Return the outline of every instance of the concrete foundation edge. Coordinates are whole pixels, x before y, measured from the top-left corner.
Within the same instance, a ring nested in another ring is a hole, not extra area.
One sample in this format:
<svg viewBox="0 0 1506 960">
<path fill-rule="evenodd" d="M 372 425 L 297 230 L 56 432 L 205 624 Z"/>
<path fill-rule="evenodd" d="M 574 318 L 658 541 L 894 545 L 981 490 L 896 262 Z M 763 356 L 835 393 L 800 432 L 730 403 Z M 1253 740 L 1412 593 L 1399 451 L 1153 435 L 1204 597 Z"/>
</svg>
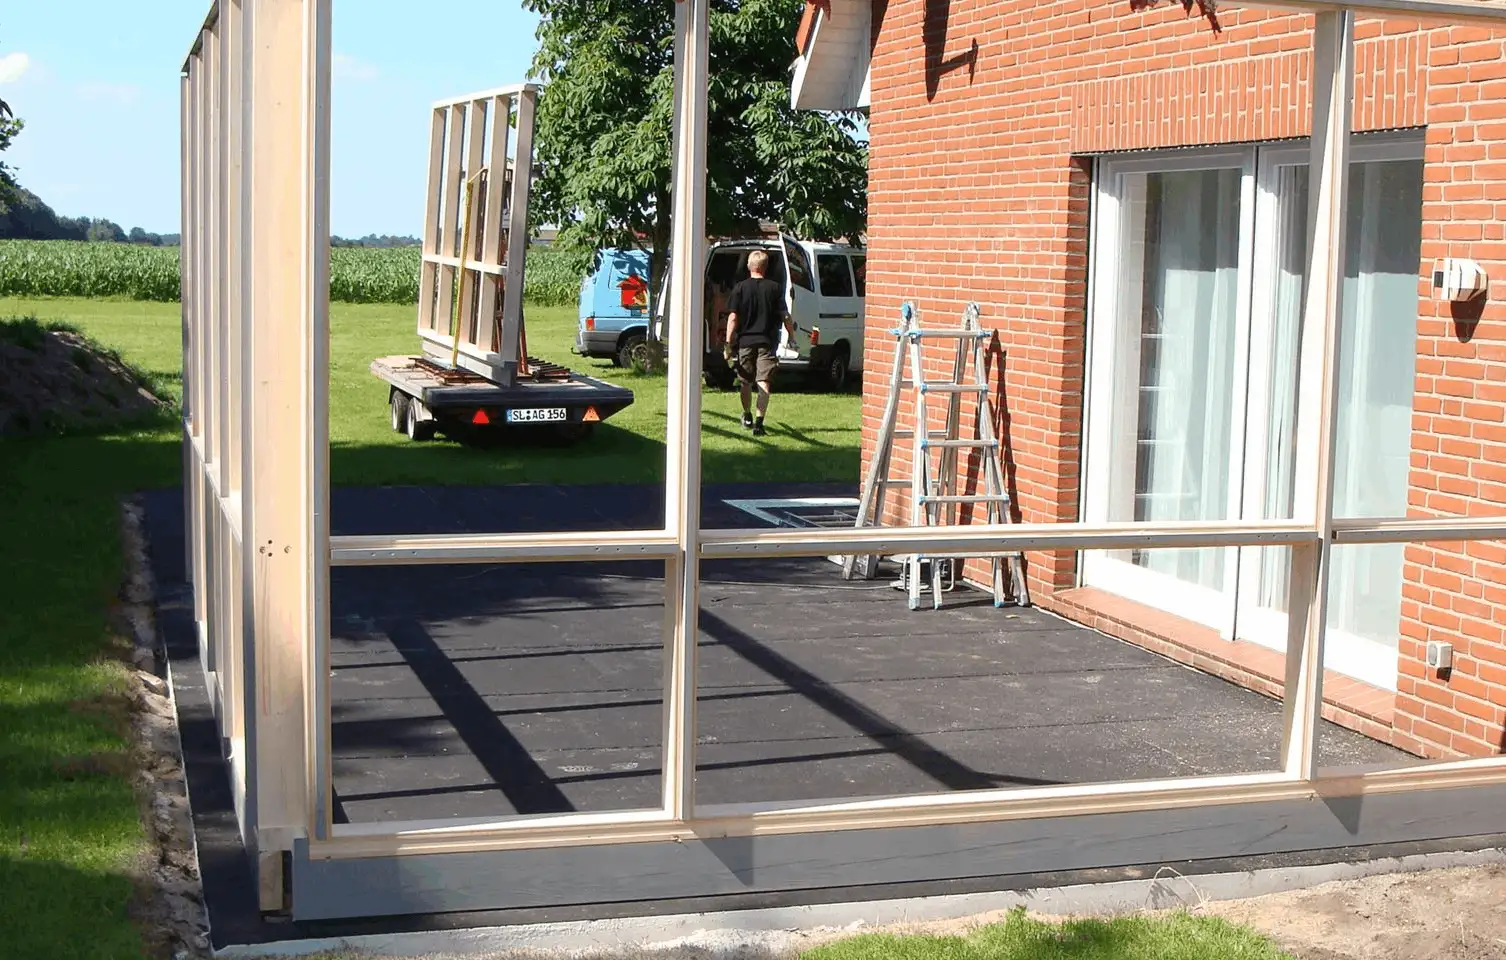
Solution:
<svg viewBox="0 0 1506 960">
<path fill-rule="evenodd" d="M 1235 900 L 1377 875 L 1506 863 L 1506 849 L 1494 848 L 1478 851 L 1431 853 L 1356 862 L 1282 867 L 1186 877 L 1167 868 L 1154 878 L 1026 890 L 577 921 L 312 939 L 220 948 L 214 955 L 225 958 L 294 957 L 336 951 L 351 951 L 390 957 L 415 957 L 433 954 L 459 955 L 511 951 L 576 958 L 613 957 L 626 950 L 667 951 L 677 947 L 694 948 L 699 956 L 751 956 L 784 954 L 806 943 L 814 933 L 860 933 L 866 928 L 896 923 L 954 919 L 1021 906 L 1045 915 L 1107 915 L 1149 909 L 1170 909 L 1214 901 Z"/>
</svg>

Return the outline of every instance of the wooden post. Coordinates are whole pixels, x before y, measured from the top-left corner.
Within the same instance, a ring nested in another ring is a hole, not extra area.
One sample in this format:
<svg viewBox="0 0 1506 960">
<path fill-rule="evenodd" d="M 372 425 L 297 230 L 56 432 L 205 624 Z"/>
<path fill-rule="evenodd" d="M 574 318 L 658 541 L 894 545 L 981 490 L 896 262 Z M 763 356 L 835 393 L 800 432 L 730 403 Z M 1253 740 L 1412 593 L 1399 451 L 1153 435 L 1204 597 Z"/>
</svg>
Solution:
<svg viewBox="0 0 1506 960">
<path fill-rule="evenodd" d="M 673 196 L 674 206 L 672 249 L 680 264 L 673 277 L 670 294 L 669 376 L 670 404 L 668 416 L 665 515 L 679 545 L 677 557 L 667 564 L 664 805 L 674 820 L 686 821 L 694 814 L 696 681 L 699 598 L 699 544 L 701 513 L 701 440 L 702 306 L 704 283 L 708 44 L 708 0 L 679 0 L 676 5 L 676 86 Z"/>
<path fill-rule="evenodd" d="M 328 0 L 258 0 L 250 7 L 253 48 L 251 76 L 250 216 L 251 327 L 247 402 L 251 408 L 245 453 L 245 523 L 251 602 L 247 618 L 247 641 L 254 649 L 254 673 L 248 678 L 255 709 L 248 725 L 248 781 L 254 793 L 254 846 L 262 878 L 263 910 L 281 909 L 281 863 L 295 838 L 308 834 L 312 814 L 310 799 L 310 703 L 317 698 L 310 688 L 324 608 L 327 574 L 323 534 L 326 512 L 328 281 Z"/>
<path fill-rule="evenodd" d="M 503 323 L 499 343 L 500 363 L 510 379 L 519 361 L 519 335 L 521 327 L 523 292 L 528 241 L 528 215 L 533 149 L 533 127 L 537 93 L 534 87 L 526 87 L 517 94 L 516 105 L 517 126 L 511 196 L 508 210 L 505 272 L 503 282 Z M 488 341 L 480 346 L 489 351 L 490 345 Z"/>
<path fill-rule="evenodd" d="M 1307 280 L 1304 292 L 1299 394 L 1302 398 L 1297 436 L 1298 461 L 1315 465 L 1308 484 L 1298 480 L 1297 489 L 1313 491 L 1311 500 L 1296 502 L 1297 519 L 1311 523 L 1318 531 L 1317 543 L 1292 547 L 1282 749 L 1284 772 L 1293 779 L 1312 780 L 1316 774 L 1317 739 L 1320 726 L 1330 558 L 1333 535 L 1333 463 L 1344 260 L 1344 240 L 1353 85 L 1353 11 L 1330 10 L 1317 12 L 1314 34 Z"/>
</svg>

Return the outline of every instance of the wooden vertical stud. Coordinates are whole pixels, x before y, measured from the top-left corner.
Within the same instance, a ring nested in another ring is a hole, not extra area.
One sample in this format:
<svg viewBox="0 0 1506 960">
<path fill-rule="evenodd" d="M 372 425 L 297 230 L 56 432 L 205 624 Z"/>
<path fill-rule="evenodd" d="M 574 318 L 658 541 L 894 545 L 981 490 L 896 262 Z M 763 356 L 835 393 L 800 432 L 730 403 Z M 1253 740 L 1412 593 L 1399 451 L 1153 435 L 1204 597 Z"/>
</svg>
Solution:
<svg viewBox="0 0 1506 960">
<path fill-rule="evenodd" d="M 485 230 L 482 248 L 482 262 L 486 264 L 503 263 L 507 250 L 505 245 L 508 221 L 503 215 L 508 203 L 506 165 L 513 97 L 500 95 L 492 98 L 488 111 L 491 125 L 491 135 L 488 151 L 488 176 L 485 200 Z M 500 277 L 488 271 L 481 274 L 476 343 L 483 351 L 494 352 L 492 345 L 495 338 L 497 308 Z"/>
<path fill-rule="evenodd" d="M 441 211 L 440 192 L 443 171 L 447 110 L 436 109 L 432 111 L 429 161 L 422 250 L 431 254 L 441 254 L 439 220 Z M 426 259 L 422 260 L 418 309 L 418 331 L 441 329 L 442 325 L 437 317 L 435 304 L 439 267 Z"/>
<path fill-rule="evenodd" d="M 1300 408 L 1297 438 L 1298 461 L 1312 464 L 1311 484 L 1298 483 L 1297 488 L 1314 491 L 1311 501 L 1297 503 L 1298 519 L 1313 523 L 1320 537 L 1315 545 L 1292 547 L 1282 749 L 1285 774 L 1304 780 L 1315 777 L 1318 732 L 1320 727 L 1330 556 L 1333 532 L 1333 481 L 1338 361 L 1340 357 L 1345 227 L 1354 72 L 1353 11 L 1333 10 L 1317 12 L 1314 33 L 1312 85 L 1313 129 L 1311 140 L 1307 280 L 1304 293 L 1299 395 L 1309 399 Z"/>
<path fill-rule="evenodd" d="M 701 516 L 701 446 L 700 442 L 702 350 L 701 307 L 704 293 L 708 42 L 708 0 L 682 0 L 676 4 L 675 108 L 672 249 L 681 266 L 672 278 L 669 309 L 669 385 L 671 400 L 668 417 L 665 516 L 678 541 L 678 557 L 667 565 L 668 576 L 664 802 L 668 814 L 681 821 L 694 814 L 697 644 L 699 605 L 699 532 Z M 516 179 L 526 179 L 521 144 Z"/>
<path fill-rule="evenodd" d="M 246 533 L 251 599 L 246 642 L 254 645 L 254 716 L 248 730 L 248 780 L 255 795 L 254 844 L 265 879 L 294 841 L 309 830 L 310 686 L 326 566 L 319 533 L 323 522 L 324 454 L 315 448 L 326 440 L 328 249 L 327 221 L 328 0 L 259 0 L 249 8 L 252 33 L 249 256 L 251 260 L 250 417 L 246 444 L 250 506 Z M 281 908 L 270 895 L 263 898 L 263 909 Z"/>
<path fill-rule="evenodd" d="M 516 100 L 517 122 L 511 195 L 508 207 L 506 255 L 503 296 L 503 324 L 498 351 L 503 366 L 510 372 L 519 359 L 518 331 L 521 320 L 528 237 L 528 215 L 533 149 L 532 137 L 537 93 L 535 88 L 527 87 L 518 93 Z"/>
</svg>

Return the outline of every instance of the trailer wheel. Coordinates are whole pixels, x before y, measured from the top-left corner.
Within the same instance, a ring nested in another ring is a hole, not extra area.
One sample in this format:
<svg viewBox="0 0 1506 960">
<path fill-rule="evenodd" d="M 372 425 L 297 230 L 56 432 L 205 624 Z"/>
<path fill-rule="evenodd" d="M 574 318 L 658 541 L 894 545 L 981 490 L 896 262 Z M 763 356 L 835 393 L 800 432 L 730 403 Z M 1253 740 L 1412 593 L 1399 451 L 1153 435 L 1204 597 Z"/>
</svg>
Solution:
<svg viewBox="0 0 1506 960">
<path fill-rule="evenodd" d="M 394 432 L 405 433 L 407 429 L 408 410 L 410 403 L 408 396 L 394 387 L 390 393 L 390 413 L 391 425 Z"/>
<path fill-rule="evenodd" d="M 422 442 L 430 440 L 435 436 L 436 423 L 432 420 L 418 420 L 418 405 L 405 397 L 405 415 L 404 420 L 405 432 L 409 439 L 416 442 Z"/>
</svg>

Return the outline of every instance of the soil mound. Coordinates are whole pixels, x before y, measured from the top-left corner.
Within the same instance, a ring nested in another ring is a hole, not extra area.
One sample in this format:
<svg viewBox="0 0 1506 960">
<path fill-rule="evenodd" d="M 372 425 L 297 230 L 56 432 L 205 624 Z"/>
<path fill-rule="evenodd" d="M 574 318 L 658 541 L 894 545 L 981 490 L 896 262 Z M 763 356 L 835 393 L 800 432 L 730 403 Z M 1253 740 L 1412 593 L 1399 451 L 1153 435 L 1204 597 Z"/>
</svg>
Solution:
<svg viewBox="0 0 1506 960">
<path fill-rule="evenodd" d="M 77 332 L 63 327 L 51 327 L 29 318 L 0 321 L 0 438 L 96 432 L 147 421 L 164 410 L 164 405 L 146 386 L 137 373 L 112 352 L 102 348 Z"/>
</svg>

